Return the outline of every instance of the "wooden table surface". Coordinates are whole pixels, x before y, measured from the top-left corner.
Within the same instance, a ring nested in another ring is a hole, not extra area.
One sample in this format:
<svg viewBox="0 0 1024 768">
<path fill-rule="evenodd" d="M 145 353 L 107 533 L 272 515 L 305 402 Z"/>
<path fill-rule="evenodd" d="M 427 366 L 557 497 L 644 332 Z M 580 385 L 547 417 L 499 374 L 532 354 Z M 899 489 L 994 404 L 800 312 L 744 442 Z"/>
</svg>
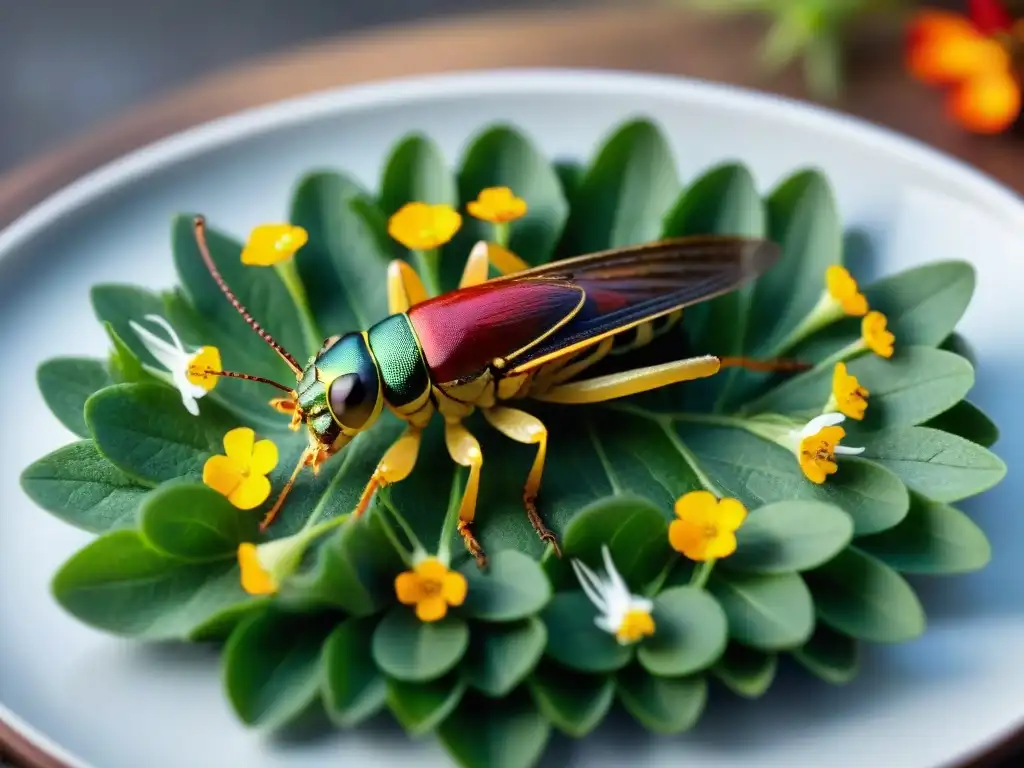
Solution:
<svg viewBox="0 0 1024 768">
<path fill-rule="evenodd" d="M 322 89 L 410 75 L 511 67 L 565 67 L 613 69 L 673 74 L 741 85 L 797 98 L 807 98 L 798 70 L 767 80 L 756 67 L 757 46 L 765 27 L 760 20 L 699 16 L 662 6 L 645 8 L 633 1 L 630 6 L 589 4 L 578 10 L 483 15 L 393 28 L 307 47 L 215 75 L 113 120 L 87 136 L 25 164 L 0 179 L 0 227 L 79 176 L 137 148 L 192 126 L 245 109 Z M 1019 132 L 999 137 L 969 137 L 943 119 L 941 95 L 911 81 L 903 72 L 901 35 L 898 30 L 866 30 L 853 41 L 844 100 L 835 108 L 910 135 L 971 164 L 1024 194 L 1024 137 Z M 0 745 L 31 768 L 60 768 L 60 764 L 33 749 L 0 722 Z M 974 766 L 996 766 L 991 754 Z M 1003 757 L 1009 745 L 999 745 Z"/>
</svg>

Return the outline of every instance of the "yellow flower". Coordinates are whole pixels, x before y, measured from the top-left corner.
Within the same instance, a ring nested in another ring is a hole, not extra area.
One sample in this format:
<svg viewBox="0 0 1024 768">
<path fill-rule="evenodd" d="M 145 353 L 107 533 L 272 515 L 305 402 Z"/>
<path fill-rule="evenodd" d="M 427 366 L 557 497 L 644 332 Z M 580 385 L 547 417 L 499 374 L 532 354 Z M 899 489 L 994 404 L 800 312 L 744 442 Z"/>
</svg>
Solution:
<svg viewBox="0 0 1024 768">
<path fill-rule="evenodd" d="M 509 187 L 492 187 L 481 190 L 476 201 L 470 201 L 467 205 L 467 212 L 476 218 L 496 224 L 504 224 L 523 217 L 527 212 L 527 205 L 525 200 L 515 196 Z"/>
<path fill-rule="evenodd" d="M 277 592 L 282 581 L 298 569 L 312 536 L 305 530 L 291 536 L 260 544 L 246 543 L 239 544 L 237 554 L 241 575 L 241 585 L 249 595 L 271 595 Z"/>
<path fill-rule="evenodd" d="M 200 348 L 193 358 L 189 362 L 186 375 L 188 381 L 208 392 L 214 388 L 219 378 L 214 372 L 219 372 L 223 371 L 220 353 L 216 347 L 205 346 Z"/>
<path fill-rule="evenodd" d="M 203 347 L 190 351 L 184 345 L 172 326 L 160 315 L 147 315 L 143 318 L 162 328 L 167 334 L 170 341 L 162 339 L 134 321 L 129 321 L 129 326 L 153 357 L 170 373 L 173 384 L 179 391 L 184 406 L 194 416 L 199 415 L 198 400 L 214 388 L 219 378 L 212 372 L 222 372 L 220 351 L 214 347 Z"/>
<path fill-rule="evenodd" d="M 879 311 L 871 311 L 863 318 L 861 330 L 863 343 L 873 352 L 884 358 L 891 358 L 894 352 L 894 346 L 895 338 L 894 334 L 887 330 L 887 317 Z"/>
<path fill-rule="evenodd" d="M 464 602 L 468 587 L 466 578 L 461 573 L 452 571 L 439 559 L 431 556 L 423 559 L 416 563 L 412 570 L 401 573 L 395 578 L 395 592 L 400 603 L 407 605 L 415 605 L 417 618 L 424 622 L 432 622 L 440 620 L 446 616 L 449 606 L 459 606 Z"/>
<path fill-rule="evenodd" d="M 288 224 L 264 224 L 253 229 L 241 255 L 241 263 L 252 266 L 272 266 L 291 258 L 308 240 L 308 234 L 304 228 Z"/>
<path fill-rule="evenodd" d="M 864 295 L 859 292 L 858 285 L 856 281 L 843 266 L 833 265 L 826 270 L 826 280 L 827 290 L 832 299 L 839 303 L 846 314 L 852 316 L 863 316 L 868 310 L 868 304 Z"/>
<path fill-rule="evenodd" d="M 601 614 L 594 619 L 597 627 L 615 636 L 620 645 L 635 643 L 647 636 L 654 634 L 656 626 L 652 615 L 653 603 L 648 599 L 632 594 L 613 563 L 607 546 L 602 545 L 602 556 L 606 573 L 604 579 L 580 561 L 573 559 L 571 565 L 587 597 Z"/>
<path fill-rule="evenodd" d="M 860 385 L 856 377 L 848 373 L 845 363 L 840 362 L 835 365 L 833 376 L 831 403 L 834 402 L 839 411 L 851 418 L 858 420 L 863 420 L 868 403 L 869 391 Z"/>
<path fill-rule="evenodd" d="M 707 491 L 693 491 L 682 496 L 675 502 L 675 513 L 678 518 L 669 525 L 669 540 L 672 547 L 694 562 L 726 557 L 735 551 L 737 544 L 735 533 L 744 521 L 747 512 L 743 504 L 735 499 L 729 498 L 720 500 L 713 494 Z"/>
<path fill-rule="evenodd" d="M 235 507 L 246 510 L 260 506 L 270 496 L 271 484 L 267 476 L 276 466 L 278 461 L 278 450 L 274 442 L 266 439 L 256 442 L 254 430 L 244 427 L 231 430 L 224 437 L 223 441 L 226 455 L 215 455 L 209 458 L 204 466 L 203 482 L 228 498 Z"/>
<path fill-rule="evenodd" d="M 795 436 L 798 440 L 797 455 L 800 467 L 807 478 L 815 484 L 823 484 L 827 476 L 838 471 L 838 466 L 835 460 L 835 455 L 855 455 L 861 453 L 866 449 L 840 446 L 839 442 L 846 436 L 845 430 L 839 426 L 846 418 L 842 413 L 827 413 L 810 420 Z"/>
<path fill-rule="evenodd" d="M 425 251 L 434 249 L 450 241 L 459 229 L 462 221 L 460 214 L 448 205 L 439 204 L 433 205 L 420 202 L 412 202 L 405 205 L 391 216 L 388 226 L 389 235 L 410 250 Z"/>
</svg>

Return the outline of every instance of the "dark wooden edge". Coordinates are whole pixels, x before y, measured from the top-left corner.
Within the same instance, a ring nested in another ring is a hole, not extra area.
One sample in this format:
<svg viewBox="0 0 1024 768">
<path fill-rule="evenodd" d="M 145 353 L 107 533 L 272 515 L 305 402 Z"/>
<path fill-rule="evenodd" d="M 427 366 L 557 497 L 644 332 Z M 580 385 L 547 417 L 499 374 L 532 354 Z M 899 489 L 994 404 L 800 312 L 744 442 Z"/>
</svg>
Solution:
<svg viewBox="0 0 1024 768">
<path fill-rule="evenodd" d="M 398 27 L 303 48 L 215 75 L 114 120 L 99 129 L 0 177 L 0 227 L 76 178 L 128 152 L 198 124 L 253 107 L 333 87 L 420 74 L 509 67 L 580 67 L 678 74 L 756 88 L 798 98 L 807 98 L 799 74 L 791 71 L 768 83 L 753 64 L 764 24 L 748 20 L 697 17 L 677 9 L 621 7 L 618 2 L 583 13 L 572 11 L 483 14 Z M 999 138 L 979 139 L 962 134 L 942 118 L 940 98 L 908 81 L 902 72 L 901 49 L 890 33 L 877 38 L 867 39 L 855 50 L 857 79 L 849 83 L 846 111 L 908 134 L 969 162 L 1019 191 L 1024 191 L 1024 148 Z M 70 768 L 0 719 L 0 756 L 19 761 L 24 768 Z M 987 768 L 1024 750 L 1024 721 L 1016 730 L 959 764 L 957 768 Z"/>
</svg>

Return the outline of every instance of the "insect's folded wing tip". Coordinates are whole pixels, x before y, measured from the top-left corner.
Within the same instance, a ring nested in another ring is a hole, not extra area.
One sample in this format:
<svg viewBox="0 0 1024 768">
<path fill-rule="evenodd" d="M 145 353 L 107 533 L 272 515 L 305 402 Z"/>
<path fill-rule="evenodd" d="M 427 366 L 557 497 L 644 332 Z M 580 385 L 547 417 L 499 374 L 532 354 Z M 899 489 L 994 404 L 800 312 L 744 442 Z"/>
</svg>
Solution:
<svg viewBox="0 0 1024 768">
<path fill-rule="evenodd" d="M 751 242 L 744 254 L 744 273 L 753 276 L 757 276 L 763 274 L 773 267 L 781 257 L 782 253 L 781 246 L 773 241 L 767 240 L 756 240 Z"/>
</svg>

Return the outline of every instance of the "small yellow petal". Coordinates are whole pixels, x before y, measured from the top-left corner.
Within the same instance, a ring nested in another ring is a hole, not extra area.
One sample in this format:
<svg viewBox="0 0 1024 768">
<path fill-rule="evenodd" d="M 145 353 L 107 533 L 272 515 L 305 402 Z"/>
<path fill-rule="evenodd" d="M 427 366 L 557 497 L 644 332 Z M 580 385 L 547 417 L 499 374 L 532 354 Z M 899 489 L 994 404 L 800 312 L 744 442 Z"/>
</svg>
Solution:
<svg viewBox="0 0 1024 768">
<path fill-rule="evenodd" d="M 449 572 L 443 577 L 441 595 L 450 606 L 461 606 L 466 597 L 468 589 L 467 580 L 463 574 L 458 572 Z"/>
<path fill-rule="evenodd" d="M 421 600 L 417 603 L 416 610 L 416 614 L 419 619 L 424 622 L 431 622 L 443 619 L 447 613 L 448 609 L 448 605 L 441 595 L 432 595 Z"/>
<path fill-rule="evenodd" d="M 510 188 L 506 187 L 485 188 L 480 192 L 477 200 L 467 203 L 467 211 L 476 218 L 497 224 L 507 223 L 522 217 L 527 213 L 527 204 L 524 200 L 515 196 Z"/>
<path fill-rule="evenodd" d="M 424 597 L 419 577 L 414 573 L 409 571 L 398 574 L 395 580 L 395 590 L 397 598 L 401 604 L 414 605 L 420 601 Z"/>
<path fill-rule="evenodd" d="M 191 360 L 186 376 L 189 382 L 204 389 L 209 393 L 217 384 L 219 377 L 209 372 L 219 372 L 223 371 L 219 349 L 215 347 L 202 347 Z"/>
<path fill-rule="evenodd" d="M 891 358 L 894 352 L 894 346 L 895 338 L 894 334 L 887 330 L 887 317 L 880 312 L 873 311 L 866 314 L 862 321 L 862 338 L 866 346 L 875 353 L 884 358 Z"/>
<path fill-rule="evenodd" d="M 669 540 L 671 547 L 689 559 L 696 561 L 707 560 L 706 551 L 707 540 L 704 527 L 696 525 L 688 520 L 674 520 L 669 527 Z"/>
<path fill-rule="evenodd" d="M 747 511 L 745 507 L 739 500 L 732 498 L 725 498 L 720 501 L 717 508 L 716 523 L 719 531 L 733 532 L 739 529 L 747 515 Z"/>
<path fill-rule="evenodd" d="M 204 465 L 203 474 L 203 483 L 225 496 L 229 496 L 241 483 L 243 479 L 243 470 L 238 463 L 226 456 L 220 455 L 210 456 Z"/>
<path fill-rule="evenodd" d="M 228 496 L 229 501 L 237 508 L 243 510 L 255 509 L 265 502 L 271 493 L 271 483 L 265 476 L 255 475 L 244 478 L 238 486 Z"/>
<path fill-rule="evenodd" d="M 225 434 L 223 441 L 226 455 L 245 467 L 250 465 L 255 437 L 254 431 L 247 427 L 239 427 L 231 430 Z"/>
<path fill-rule="evenodd" d="M 417 576 L 424 580 L 428 580 L 440 582 L 449 571 L 447 567 L 440 560 L 435 557 L 428 557 L 417 563 L 414 567 Z"/>
<path fill-rule="evenodd" d="M 264 439 L 257 442 L 253 445 L 249 469 L 252 474 L 257 475 L 268 475 L 277 465 L 279 458 L 278 448 L 274 442 L 268 439 Z"/>
<path fill-rule="evenodd" d="M 737 545 L 735 533 L 725 530 L 721 530 L 715 537 L 708 542 L 705 552 L 707 558 L 721 559 L 727 557 L 735 552 Z"/>
<path fill-rule="evenodd" d="M 826 270 L 826 284 L 828 292 L 835 301 L 839 302 L 846 314 L 853 316 L 862 316 L 868 311 L 867 299 L 859 292 L 857 282 L 843 266 L 833 265 Z"/>
<path fill-rule="evenodd" d="M 434 249 L 450 241 L 461 226 L 461 215 L 448 205 L 430 205 L 420 202 L 412 202 L 405 205 L 390 217 L 388 227 L 389 235 L 409 249 L 422 251 Z"/>
<path fill-rule="evenodd" d="M 860 386 L 859 382 L 855 376 L 849 374 L 844 363 L 840 362 L 834 367 L 832 395 L 840 412 L 853 419 L 860 420 L 864 418 L 867 406 L 868 390 Z"/>
<path fill-rule="evenodd" d="M 697 525 L 703 525 L 712 520 L 718 501 L 717 497 L 707 490 L 687 492 L 675 502 L 675 513 L 680 519 L 688 521 Z"/>
<path fill-rule="evenodd" d="M 271 576 L 263 567 L 258 558 L 257 547 L 251 543 L 243 543 L 239 545 L 237 555 L 241 573 L 241 585 L 246 592 L 251 595 L 270 595 L 276 593 L 278 586 Z"/>
<path fill-rule="evenodd" d="M 308 234 L 303 228 L 287 224 L 268 224 L 256 227 L 252 231 L 241 256 L 242 263 L 252 266 L 271 266 L 291 258 L 308 240 Z"/>
<path fill-rule="evenodd" d="M 646 636 L 652 635 L 655 630 L 655 624 L 653 618 L 649 612 L 639 609 L 632 609 L 626 613 L 622 622 L 616 632 L 617 639 L 623 643 L 631 643 L 636 642 Z"/>
</svg>

